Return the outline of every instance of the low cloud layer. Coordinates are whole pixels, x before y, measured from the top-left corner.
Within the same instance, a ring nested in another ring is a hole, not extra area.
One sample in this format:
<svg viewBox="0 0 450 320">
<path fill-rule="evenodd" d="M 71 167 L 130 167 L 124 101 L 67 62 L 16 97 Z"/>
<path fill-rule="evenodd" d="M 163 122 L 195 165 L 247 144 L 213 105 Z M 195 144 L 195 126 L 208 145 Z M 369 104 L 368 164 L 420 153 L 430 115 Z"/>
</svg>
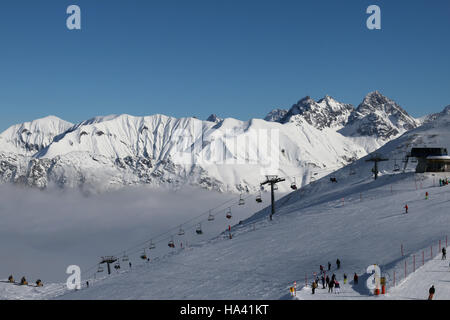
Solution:
<svg viewBox="0 0 450 320">
<path fill-rule="evenodd" d="M 146 188 L 133 188 L 97 195 L 86 196 L 74 190 L 50 190 L 42 191 L 5 185 L 0 187 L 0 257 L 0 279 L 5 279 L 12 273 L 17 280 L 24 275 L 32 282 L 39 278 L 46 282 L 64 282 L 67 276 L 65 272 L 67 265 L 75 264 L 86 270 L 95 265 L 102 255 L 117 254 L 130 247 L 134 247 L 130 254 L 131 261 L 135 264 L 143 263 L 138 257 L 147 244 L 140 245 L 144 240 L 152 238 L 171 228 L 176 228 L 169 233 L 157 239 L 157 250 L 148 251 L 150 258 L 170 252 L 166 242 L 173 234 L 178 248 L 184 240 L 184 245 L 197 243 L 208 240 L 227 228 L 228 224 L 233 224 L 249 216 L 263 206 L 250 197 L 245 206 L 237 206 L 239 196 L 202 190 L 185 188 L 179 191 L 158 190 Z M 184 226 L 186 236 L 177 237 L 178 225 L 228 201 L 219 211 L 213 211 L 217 218 L 212 222 L 206 221 L 207 215 Z M 233 219 L 229 222 L 225 217 L 226 207 L 233 205 Z M 203 219 L 202 227 L 205 233 L 200 236 L 195 234 L 196 224 Z M 91 270 L 82 277 L 90 277 L 95 270 Z"/>
</svg>

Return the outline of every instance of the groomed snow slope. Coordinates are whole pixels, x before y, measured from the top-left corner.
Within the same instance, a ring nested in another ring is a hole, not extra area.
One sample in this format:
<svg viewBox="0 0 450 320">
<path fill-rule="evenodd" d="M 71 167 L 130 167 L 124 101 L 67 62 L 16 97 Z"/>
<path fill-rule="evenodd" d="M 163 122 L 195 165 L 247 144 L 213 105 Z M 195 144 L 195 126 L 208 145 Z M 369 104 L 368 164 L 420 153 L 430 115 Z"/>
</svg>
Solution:
<svg viewBox="0 0 450 320">
<path fill-rule="evenodd" d="M 234 228 L 232 240 L 220 237 L 203 244 L 184 249 L 148 264 L 139 266 L 138 257 L 131 257 L 135 266 L 132 272 L 125 272 L 97 282 L 91 281 L 90 288 L 75 292 L 66 292 L 62 296 L 60 289 L 53 293 L 55 298 L 68 299 L 288 299 L 288 287 L 294 282 L 303 283 L 305 275 L 317 271 L 319 264 L 333 263 L 338 256 L 342 262 L 342 271 L 336 275 L 342 280 L 342 273 L 362 272 L 370 264 L 377 263 L 384 268 L 399 259 L 401 243 L 405 244 L 408 252 L 416 252 L 446 235 L 450 221 L 446 208 L 450 205 L 450 187 L 433 187 L 433 179 L 424 178 L 421 182 L 423 189 L 416 190 L 413 174 L 382 176 L 377 182 L 366 179 L 335 192 L 329 192 L 313 200 L 305 207 L 288 206 L 279 210 L 272 223 L 265 216 Z M 402 207 L 407 202 L 411 212 L 404 216 Z M 423 198 L 427 190 L 431 196 L 428 201 Z M 362 291 L 358 295 L 365 296 L 368 292 Z M 50 298 L 48 293 L 41 298 Z"/>
</svg>

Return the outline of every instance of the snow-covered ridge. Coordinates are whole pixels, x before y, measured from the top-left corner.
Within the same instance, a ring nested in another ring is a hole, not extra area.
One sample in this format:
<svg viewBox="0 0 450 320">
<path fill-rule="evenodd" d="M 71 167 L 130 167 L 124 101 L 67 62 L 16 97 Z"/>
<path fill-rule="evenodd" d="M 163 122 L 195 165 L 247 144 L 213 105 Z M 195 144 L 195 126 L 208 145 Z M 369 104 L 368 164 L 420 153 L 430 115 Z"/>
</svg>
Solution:
<svg viewBox="0 0 450 320">
<path fill-rule="evenodd" d="M 24 155 L 32 155 L 49 145 L 53 141 L 54 137 L 60 134 L 74 125 L 55 116 L 49 116 L 44 118 L 38 119 L 33 121 L 15 125 L 12 126 L 0 134 L 0 141 L 1 151 L 6 152 L 16 153 Z"/>
<path fill-rule="evenodd" d="M 243 121 L 231 118 L 221 119 L 214 115 L 204 122 L 195 118 L 175 118 L 163 115 L 139 117 L 128 115 L 115 115 L 96 117 L 74 125 L 54 117 L 50 117 L 11 127 L 0 135 L 0 180 L 4 182 L 22 183 L 30 186 L 45 187 L 49 184 L 103 190 L 127 185 L 146 184 L 157 186 L 166 185 L 178 188 L 185 184 L 223 191 L 242 192 L 257 192 L 268 163 L 276 162 L 276 174 L 296 183 L 300 186 L 342 167 L 377 149 L 408 130 L 416 127 L 418 122 L 394 102 L 375 91 L 368 95 L 357 109 L 347 104 L 343 104 L 328 96 L 316 102 L 308 97 L 301 100 L 286 113 L 279 110 L 271 114 L 271 120 L 280 118 L 277 122 L 258 119 Z M 270 132 L 276 132 L 270 145 L 275 149 L 268 153 L 265 144 L 253 136 L 263 133 L 271 136 Z M 189 161 L 183 161 L 183 155 L 188 154 Z M 290 187 L 282 187 L 281 191 L 288 191 Z"/>
</svg>

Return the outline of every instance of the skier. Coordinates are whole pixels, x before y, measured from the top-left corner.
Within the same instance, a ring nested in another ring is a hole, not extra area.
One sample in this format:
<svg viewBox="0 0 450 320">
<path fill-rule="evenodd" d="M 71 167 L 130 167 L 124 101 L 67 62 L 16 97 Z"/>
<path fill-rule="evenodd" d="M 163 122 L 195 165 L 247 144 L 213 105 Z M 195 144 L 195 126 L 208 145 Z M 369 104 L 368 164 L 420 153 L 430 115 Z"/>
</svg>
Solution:
<svg viewBox="0 0 450 320">
<path fill-rule="evenodd" d="M 331 264 L 332 263 L 328 262 L 328 271 L 332 270 L 331 269 Z"/>
<path fill-rule="evenodd" d="M 335 280 L 331 280 L 329 284 L 329 288 L 328 292 L 331 293 L 329 292 L 333 293 L 334 281 Z"/>
<path fill-rule="evenodd" d="M 321 289 L 325 289 L 325 278 L 322 274 L 321 280 L 323 288 Z"/>
<path fill-rule="evenodd" d="M 428 196 L 429 196 L 428 192 L 426 192 L 425 197 L 426 200 L 428 200 Z"/>
<path fill-rule="evenodd" d="M 321 264 L 320 266 L 320 273 L 322 274 L 324 270 L 324 268 Z"/>
<path fill-rule="evenodd" d="M 13 283 L 15 282 L 13 277 L 11 274 L 8 278 L 8 282 Z"/>
<path fill-rule="evenodd" d="M 312 294 L 315 294 L 315 290 L 318 286 L 316 281 L 313 281 L 312 286 Z"/>
<path fill-rule="evenodd" d="M 336 278 L 336 276 L 333 272 L 331 279 L 331 281 L 334 281 Z"/>
<path fill-rule="evenodd" d="M 340 292 L 340 283 L 336 280 L 334 281 L 335 287 L 335 294 L 339 294 Z"/>
<path fill-rule="evenodd" d="M 347 282 L 347 276 L 344 272 L 344 277 L 343 275 L 344 279 L 344 284 L 348 283 Z"/>
<path fill-rule="evenodd" d="M 408 212 L 408 205 L 406 204 L 404 208 L 405 208 L 405 214 L 409 213 Z"/>
<path fill-rule="evenodd" d="M 442 249 L 442 260 L 445 260 L 446 258 L 446 249 L 444 246 Z"/>
<path fill-rule="evenodd" d="M 328 275 L 326 277 L 326 286 L 329 287 L 330 283 L 330 279 Z"/>
<path fill-rule="evenodd" d="M 435 289 L 433 284 L 432 286 L 429 290 L 429 295 L 428 300 L 432 300 L 435 293 Z"/>
<path fill-rule="evenodd" d="M 357 285 L 358 283 L 358 276 L 356 272 L 354 275 L 354 284 Z"/>
<path fill-rule="evenodd" d="M 89 288 L 89 281 L 86 281 L 86 288 Z"/>
<path fill-rule="evenodd" d="M 39 278 L 36 282 L 36 286 L 39 287 L 43 287 L 43 284 L 41 280 Z"/>
<path fill-rule="evenodd" d="M 340 269 L 340 265 L 341 263 L 339 259 L 336 260 L 337 269 Z"/>
<path fill-rule="evenodd" d="M 132 266 L 132 263 L 130 261 L 129 263 L 129 267 L 131 270 Z"/>
</svg>

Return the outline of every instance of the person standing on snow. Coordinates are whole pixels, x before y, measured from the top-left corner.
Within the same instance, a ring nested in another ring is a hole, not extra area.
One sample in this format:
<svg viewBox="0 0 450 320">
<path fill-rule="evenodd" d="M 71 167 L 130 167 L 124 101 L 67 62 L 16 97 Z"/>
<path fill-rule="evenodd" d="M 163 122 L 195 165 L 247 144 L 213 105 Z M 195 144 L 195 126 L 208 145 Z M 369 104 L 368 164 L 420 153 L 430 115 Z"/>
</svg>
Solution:
<svg viewBox="0 0 450 320">
<path fill-rule="evenodd" d="M 354 284 L 357 285 L 358 283 L 358 276 L 356 272 L 354 275 Z"/>
<path fill-rule="evenodd" d="M 329 292 L 333 293 L 334 281 L 335 280 L 331 280 L 329 284 L 329 288 L 328 292 L 331 293 Z"/>
<path fill-rule="evenodd" d="M 406 204 L 404 208 L 405 208 L 405 212 L 407 215 L 408 211 L 408 205 Z"/>
<path fill-rule="evenodd" d="M 328 262 L 328 271 L 332 270 L 331 269 L 331 264 L 332 263 Z"/>
<path fill-rule="evenodd" d="M 343 275 L 344 279 L 344 284 L 348 283 L 347 282 L 347 276 L 344 272 L 344 277 Z"/>
<path fill-rule="evenodd" d="M 430 193 L 426 192 L 425 197 L 426 200 L 428 200 L 429 194 Z"/>
<path fill-rule="evenodd" d="M 321 264 L 320 266 L 320 273 L 322 274 L 324 272 L 324 268 Z"/>
<path fill-rule="evenodd" d="M 435 289 L 433 284 L 432 286 L 429 290 L 429 295 L 428 300 L 432 300 L 434 296 L 435 292 Z"/>
<path fill-rule="evenodd" d="M 322 274 L 321 280 L 323 287 L 322 289 L 325 289 L 325 278 Z"/>
<path fill-rule="evenodd" d="M 340 269 L 340 265 L 341 263 L 339 259 L 336 260 L 337 269 Z"/>
<path fill-rule="evenodd" d="M 328 288 L 330 284 L 330 279 L 328 275 L 326 277 L 326 284 Z"/>
<path fill-rule="evenodd" d="M 335 294 L 339 294 L 340 292 L 340 283 L 336 280 L 334 281 L 335 287 Z"/>
<path fill-rule="evenodd" d="M 442 249 L 442 260 L 446 260 L 446 249 L 444 246 Z"/>
<path fill-rule="evenodd" d="M 315 294 L 315 290 L 318 286 L 316 281 L 313 281 L 312 286 L 312 294 Z"/>
</svg>

